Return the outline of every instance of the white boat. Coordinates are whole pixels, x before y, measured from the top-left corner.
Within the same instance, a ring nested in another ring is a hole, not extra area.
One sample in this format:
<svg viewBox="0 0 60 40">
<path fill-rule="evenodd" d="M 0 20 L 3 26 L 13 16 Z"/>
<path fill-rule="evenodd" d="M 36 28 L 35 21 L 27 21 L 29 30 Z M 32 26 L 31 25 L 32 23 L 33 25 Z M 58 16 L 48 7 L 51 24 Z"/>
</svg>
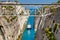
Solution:
<svg viewBox="0 0 60 40">
<path fill-rule="evenodd" d="M 26 28 L 31 29 L 31 25 L 30 24 L 26 26 L 28 27 Z"/>
</svg>

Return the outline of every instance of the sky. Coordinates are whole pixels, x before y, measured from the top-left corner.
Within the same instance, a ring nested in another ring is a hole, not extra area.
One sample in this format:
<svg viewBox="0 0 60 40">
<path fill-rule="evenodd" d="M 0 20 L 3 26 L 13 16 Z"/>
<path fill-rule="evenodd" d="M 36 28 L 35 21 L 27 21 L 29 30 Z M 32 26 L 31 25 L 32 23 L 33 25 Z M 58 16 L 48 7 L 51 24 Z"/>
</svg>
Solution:
<svg viewBox="0 0 60 40">
<path fill-rule="evenodd" d="M 17 0 L 20 2 L 18 3 L 25 4 L 49 4 L 57 2 L 59 0 Z M 29 5 L 25 6 L 27 9 L 33 9 L 39 7 L 39 6 L 34 7 L 36 6 L 27 6 Z"/>
<path fill-rule="evenodd" d="M 48 3 L 57 2 L 57 0 L 17 0 L 21 3 L 28 4 L 28 3 L 32 4 L 36 3 L 34 4 L 39 4 L 44 3 L 42 4 L 46 3 L 44 4 Z"/>
<path fill-rule="evenodd" d="M 49 4 L 57 2 L 59 0 L 18 0 L 19 3 L 24 4 Z M 34 7 L 36 6 L 27 6 L 29 5 L 25 6 L 25 8 L 30 9 L 32 8 L 33 9 L 37 7 L 39 8 L 39 6 Z M 0 0 L 1 1 L 7 1 L 9 0 Z M 9 1 L 14 1 L 15 0 L 11 0 Z"/>
</svg>

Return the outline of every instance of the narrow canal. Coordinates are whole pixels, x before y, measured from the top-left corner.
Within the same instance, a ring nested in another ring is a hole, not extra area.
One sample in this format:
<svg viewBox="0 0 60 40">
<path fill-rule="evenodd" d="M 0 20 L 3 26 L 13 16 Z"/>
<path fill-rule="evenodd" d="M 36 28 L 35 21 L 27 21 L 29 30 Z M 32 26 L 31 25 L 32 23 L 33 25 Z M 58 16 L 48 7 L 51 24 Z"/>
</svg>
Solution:
<svg viewBox="0 0 60 40">
<path fill-rule="evenodd" d="M 29 16 L 27 23 L 27 25 L 30 25 L 30 29 L 26 27 L 26 29 L 24 31 L 22 35 L 22 40 L 34 40 L 35 33 L 34 28 L 34 16 Z M 30 15 L 33 15 L 34 13 L 34 9 L 30 9 Z"/>
</svg>

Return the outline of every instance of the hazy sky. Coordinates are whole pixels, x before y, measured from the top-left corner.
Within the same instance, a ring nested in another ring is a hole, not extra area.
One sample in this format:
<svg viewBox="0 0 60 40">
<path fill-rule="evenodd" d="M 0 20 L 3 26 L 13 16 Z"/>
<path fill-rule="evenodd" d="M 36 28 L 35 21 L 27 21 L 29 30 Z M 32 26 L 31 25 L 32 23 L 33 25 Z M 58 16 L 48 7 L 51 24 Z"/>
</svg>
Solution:
<svg viewBox="0 0 60 40">
<path fill-rule="evenodd" d="M 23 4 L 27 3 L 31 3 L 29 4 L 35 3 L 36 4 L 47 3 L 57 2 L 57 0 L 17 0 L 21 3 L 25 3 Z"/>
<path fill-rule="evenodd" d="M 25 3 L 23 4 L 27 3 L 31 3 L 29 4 L 35 3 L 36 4 L 47 3 L 57 2 L 57 0 L 17 0 L 21 3 Z M 7 1 L 9 0 L 0 0 L 1 1 Z M 14 1 L 15 0 L 11 0 L 9 1 Z"/>
<path fill-rule="evenodd" d="M 18 3 L 27 4 L 49 4 L 57 2 L 57 0 L 17 0 L 20 2 Z M 24 6 L 29 9 L 33 8 L 37 8 L 34 6 Z M 3 0 L 3 1 L 8 1 L 9 0 Z M 14 1 L 15 0 L 11 0 L 9 1 Z M 2 0 L 1 0 L 0 0 L 1 2 Z M 39 6 L 38 5 L 38 7 L 39 7 Z"/>
<path fill-rule="evenodd" d="M 17 0 L 20 2 L 18 3 L 27 4 L 49 4 L 57 2 L 57 0 Z M 33 9 L 37 7 L 34 6 L 25 6 L 26 8 L 30 9 L 34 8 Z M 39 7 L 39 6 L 38 5 L 38 7 Z"/>
</svg>

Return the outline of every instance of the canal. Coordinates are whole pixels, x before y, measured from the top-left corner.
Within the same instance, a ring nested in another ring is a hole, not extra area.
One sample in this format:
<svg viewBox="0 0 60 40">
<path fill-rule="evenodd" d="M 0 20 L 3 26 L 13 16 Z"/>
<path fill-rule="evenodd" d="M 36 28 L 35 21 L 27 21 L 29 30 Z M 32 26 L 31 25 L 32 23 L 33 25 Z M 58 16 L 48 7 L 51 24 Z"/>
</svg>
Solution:
<svg viewBox="0 0 60 40">
<path fill-rule="evenodd" d="M 30 29 L 26 27 L 26 28 L 23 33 L 22 36 L 22 40 L 34 40 L 35 33 L 34 26 L 34 16 L 29 16 L 27 23 L 27 25 L 30 25 Z M 34 13 L 34 9 L 30 9 L 30 15 L 33 15 Z"/>
</svg>

